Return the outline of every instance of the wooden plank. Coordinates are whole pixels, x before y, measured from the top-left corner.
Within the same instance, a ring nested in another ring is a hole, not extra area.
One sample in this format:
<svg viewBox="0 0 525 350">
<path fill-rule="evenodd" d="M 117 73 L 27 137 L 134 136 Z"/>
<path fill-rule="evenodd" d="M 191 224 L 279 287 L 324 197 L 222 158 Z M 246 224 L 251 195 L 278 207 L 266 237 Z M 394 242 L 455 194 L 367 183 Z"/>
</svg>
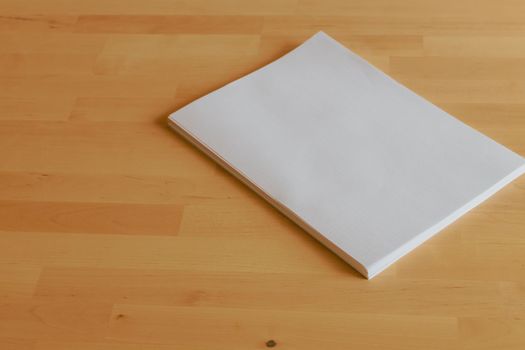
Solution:
<svg viewBox="0 0 525 350">
<path fill-rule="evenodd" d="M 162 343 L 190 346 L 195 345 L 213 347 L 216 343 L 220 349 L 230 347 L 242 347 L 263 348 L 266 342 L 271 340 L 283 347 L 312 349 L 327 344 L 332 348 L 342 348 L 343 345 L 360 346 L 364 344 L 378 344 L 374 348 L 380 348 L 402 340 L 410 347 L 432 344 L 434 340 L 439 341 L 450 340 L 457 336 L 458 327 L 457 320 L 452 317 L 397 315 L 381 314 L 377 315 L 363 314 L 309 312 L 299 311 L 295 312 L 283 311 L 232 309 L 204 307 L 199 308 L 143 305 L 117 304 L 113 311 L 109 336 L 120 341 L 150 343 L 151 333 Z M 376 333 L 382 334 L 381 340 L 365 342 L 367 337 L 373 338 Z M 328 335 L 327 339 L 321 340 L 315 336 L 318 332 Z M 202 337 L 198 329 L 206 329 L 207 337 Z M 241 332 L 244 336 L 235 336 Z"/>
<path fill-rule="evenodd" d="M 42 202 L 0 201 L 0 230 L 16 232 L 32 231 L 37 232 L 45 232 L 110 234 L 143 235 L 177 235 L 182 215 L 182 207 L 178 205 L 123 204 L 119 203 L 89 203 L 67 202 Z"/>
<path fill-rule="evenodd" d="M 333 254 L 324 249 L 318 249 L 322 246 L 298 228 L 294 228 L 285 240 L 277 240 L 273 237 L 196 237 L 149 235 L 83 234 L 77 233 L 11 232 L 1 231 L 0 244 L 5 249 L 0 258 L 0 265 L 18 263 L 30 266 L 56 266 L 91 267 L 104 266 L 114 268 L 169 269 L 197 271 L 264 272 L 337 272 L 356 279 L 359 275 Z"/>
<path fill-rule="evenodd" d="M 510 313 L 522 314 L 525 310 L 519 299 L 520 284 L 515 282 L 503 283 L 496 281 L 431 279 L 424 281 L 408 278 L 400 280 L 392 276 L 373 284 L 356 278 L 341 278 L 340 274 L 324 275 L 309 273 L 259 273 L 244 272 L 232 273 L 161 270 L 53 267 L 45 269 L 34 294 L 39 297 L 75 298 L 86 299 L 101 297 L 110 302 L 138 305 L 160 305 L 196 307 L 239 308 L 246 309 L 327 312 L 336 312 L 352 314 L 394 314 L 475 317 L 505 317 Z M 319 299 L 319 295 L 329 295 L 332 297 Z"/>
</svg>

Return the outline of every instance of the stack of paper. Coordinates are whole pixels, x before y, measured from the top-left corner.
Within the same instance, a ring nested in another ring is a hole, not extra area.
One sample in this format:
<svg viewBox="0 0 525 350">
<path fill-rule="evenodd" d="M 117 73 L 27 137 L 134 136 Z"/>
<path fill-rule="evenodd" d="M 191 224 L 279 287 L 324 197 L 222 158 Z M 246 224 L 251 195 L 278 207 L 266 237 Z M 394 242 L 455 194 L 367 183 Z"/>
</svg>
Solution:
<svg viewBox="0 0 525 350">
<path fill-rule="evenodd" d="M 365 276 L 371 278 L 524 172 L 524 159 L 441 110 L 381 72 L 325 34 L 319 32 L 299 47 L 278 60 L 197 100 L 169 116 L 170 125 Z"/>
</svg>

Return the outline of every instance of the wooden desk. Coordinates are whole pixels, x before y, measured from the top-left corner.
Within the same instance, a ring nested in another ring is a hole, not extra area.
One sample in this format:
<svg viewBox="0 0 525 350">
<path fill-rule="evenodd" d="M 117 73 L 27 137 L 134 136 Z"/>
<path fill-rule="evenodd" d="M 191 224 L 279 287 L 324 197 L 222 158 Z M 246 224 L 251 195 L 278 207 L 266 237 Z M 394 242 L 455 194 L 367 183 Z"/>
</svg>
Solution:
<svg viewBox="0 0 525 350">
<path fill-rule="evenodd" d="M 95 349 L 99 350 L 236 349 L 513 349 L 525 349 L 525 177 L 518 180 L 370 282 L 366 280 L 165 126 L 166 114 L 200 96 L 279 57 L 318 30 L 324 30 L 403 83 L 467 123 L 525 156 L 525 2 L 520 0 L 347 1 L 341 0 L 188 1 L 144 0 L 39 1 L 1 0 L 0 35 L 0 349 Z"/>
</svg>

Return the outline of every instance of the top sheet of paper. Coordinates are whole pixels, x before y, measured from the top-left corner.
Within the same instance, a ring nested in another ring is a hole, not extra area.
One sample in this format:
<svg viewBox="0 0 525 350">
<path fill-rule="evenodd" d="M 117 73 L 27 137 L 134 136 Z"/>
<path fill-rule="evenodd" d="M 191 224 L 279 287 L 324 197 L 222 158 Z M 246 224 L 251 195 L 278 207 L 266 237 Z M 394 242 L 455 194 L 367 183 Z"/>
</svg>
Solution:
<svg viewBox="0 0 525 350">
<path fill-rule="evenodd" d="M 171 125 L 259 193 L 367 277 L 372 277 L 525 171 L 524 159 L 441 110 L 381 72 L 325 34 L 319 32 L 299 47 L 278 60 L 195 101 L 169 116 Z"/>
</svg>

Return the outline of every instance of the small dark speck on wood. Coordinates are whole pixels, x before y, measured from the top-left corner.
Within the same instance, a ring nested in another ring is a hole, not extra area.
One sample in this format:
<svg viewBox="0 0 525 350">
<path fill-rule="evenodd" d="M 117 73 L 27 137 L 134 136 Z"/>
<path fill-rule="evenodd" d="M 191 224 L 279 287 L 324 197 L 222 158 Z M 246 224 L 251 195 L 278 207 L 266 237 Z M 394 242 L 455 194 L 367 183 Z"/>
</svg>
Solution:
<svg viewBox="0 0 525 350">
<path fill-rule="evenodd" d="M 278 344 L 273 340 L 268 340 L 266 343 L 266 347 L 267 347 L 271 348 L 276 346 Z"/>
</svg>

